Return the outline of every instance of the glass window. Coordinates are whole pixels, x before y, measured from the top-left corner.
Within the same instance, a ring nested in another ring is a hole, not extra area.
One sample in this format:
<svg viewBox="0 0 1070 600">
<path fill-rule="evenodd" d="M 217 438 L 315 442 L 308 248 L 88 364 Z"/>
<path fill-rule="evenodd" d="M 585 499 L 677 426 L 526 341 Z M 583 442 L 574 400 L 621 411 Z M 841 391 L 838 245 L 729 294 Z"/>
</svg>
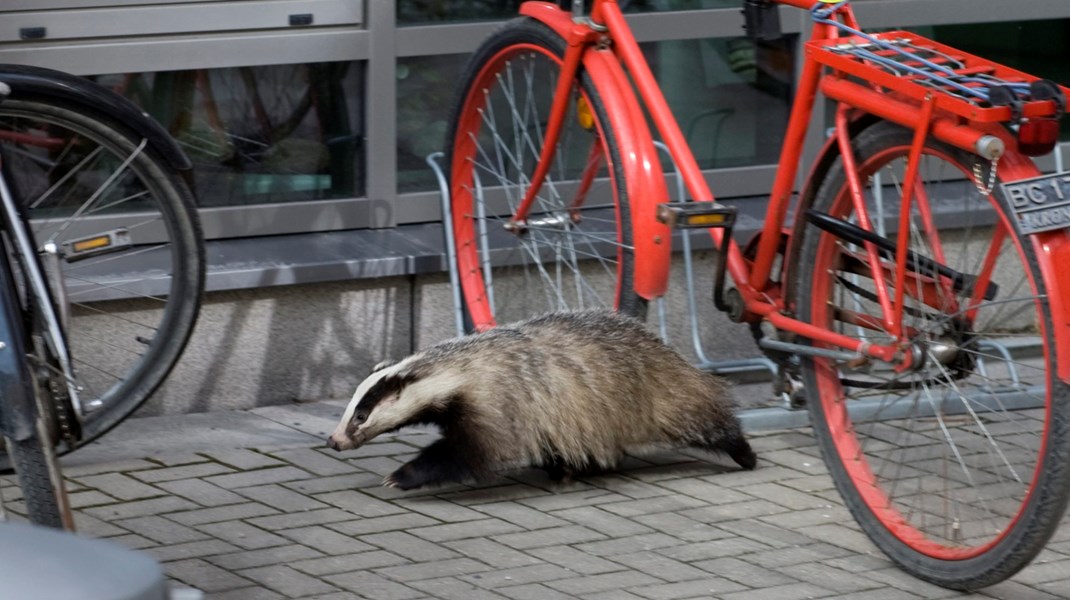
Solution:
<svg viewBox="0 0 1070 600">
<path fill-rule="evenodd" d="M 397 113 L 398 167 L 397 188 L 400 193 L 415 191 L 437 190 L 437 181 L 426 162 L 427 154 L 445 150 L 445 138 L 457 88 L 469 55 L 464 54 L 427 56 L 398 59 L 397 67 Z"/>
<path fill-rule="evenodd" d="M 523 0 L 398 0 L 397 21 L 401 25 L 448 21 L 472 21 L 506 19 L 517 15 L 519 7 Z M 691 10 L 724 8 L 739 9 L 741 5 L 740 0 L 621 0 L 620 4 L 624 12 L 632 13 L 674 10 Z M 562 0 L 558 4 L 567 9 L 572 3 L 568 0 Z M 585 2 L 589 10 L 590 1 Z"/>
<path fill-rule="evenodd" d="M 184 148 L 194 163 L 199 205 L 203 207 L 292 202 L 364 196 L 363 65 L 357 62 L 318 63 L 108 75 L 94 78 L 99 82 L 125 95 L 155 117 Z"/>
</svg>

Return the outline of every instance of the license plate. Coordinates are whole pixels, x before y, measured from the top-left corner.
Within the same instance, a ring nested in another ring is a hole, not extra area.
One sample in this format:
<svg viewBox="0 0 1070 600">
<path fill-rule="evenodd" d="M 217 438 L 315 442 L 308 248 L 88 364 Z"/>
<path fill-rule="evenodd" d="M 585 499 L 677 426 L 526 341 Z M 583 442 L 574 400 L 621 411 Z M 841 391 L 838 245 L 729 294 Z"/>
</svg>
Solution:
<svg viewBox="0 0 1070 600">
<path fill-rule="evenodd" d="M 1070 171 L 1001 185 L 1005 196 L 1018 220 L 1019 226 L 1023 234 L 1033 234 L 1070 227 Z"/>
</svg>

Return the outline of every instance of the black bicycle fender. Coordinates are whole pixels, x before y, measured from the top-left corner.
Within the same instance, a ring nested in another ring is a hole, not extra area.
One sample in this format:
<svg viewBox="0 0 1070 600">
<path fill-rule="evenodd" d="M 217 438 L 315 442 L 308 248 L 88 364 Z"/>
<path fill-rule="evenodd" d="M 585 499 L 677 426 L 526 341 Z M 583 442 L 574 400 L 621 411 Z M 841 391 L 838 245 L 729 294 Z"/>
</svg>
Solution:
<svg viewBox="0 0 1070 600">
<path fill-rule="evenodd" d="M 7 261 L 0 256 L 0 290 L 0 383 L 0 433 L 5 437 L 20 441 L 28 439 L 35 433 L 35 418 L 37 409 L 33 393 L 33 385 L 26 361 L 24 329 L 21 325 L 21 315 L 18 309 L 18 300 Z"/>
<path fill-rule="evenodd" d="M 56 70 L 22 65 L 0 64 L 0 80 L 11 88 L 10 98 L 18 99 L 22 96 L 48 97 L 76 105 L 84 105 L 89 109 L 117 119 L 135 133 L 148 140 L 148 144 L 176 170 L 187 171 L 192 169 L 192 163 L 180 146 L 159 123 L 132 102 L 112 91 L 89 80 Z"/>
</svg>

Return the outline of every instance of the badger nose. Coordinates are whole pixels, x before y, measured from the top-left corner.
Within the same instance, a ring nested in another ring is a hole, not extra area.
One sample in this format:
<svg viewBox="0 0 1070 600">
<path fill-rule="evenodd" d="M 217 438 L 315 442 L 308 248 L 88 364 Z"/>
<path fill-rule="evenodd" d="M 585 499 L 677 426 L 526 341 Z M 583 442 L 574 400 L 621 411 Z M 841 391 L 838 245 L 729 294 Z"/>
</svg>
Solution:
<svg viewBox="0 0 1070 600">
<path fill-rule="evenodd" d="M 339 444 L 333 436 L 328 438 L 327 442 L 327 446 L 332 449 L 336 451 L 340 450 Z"/>
</svg>

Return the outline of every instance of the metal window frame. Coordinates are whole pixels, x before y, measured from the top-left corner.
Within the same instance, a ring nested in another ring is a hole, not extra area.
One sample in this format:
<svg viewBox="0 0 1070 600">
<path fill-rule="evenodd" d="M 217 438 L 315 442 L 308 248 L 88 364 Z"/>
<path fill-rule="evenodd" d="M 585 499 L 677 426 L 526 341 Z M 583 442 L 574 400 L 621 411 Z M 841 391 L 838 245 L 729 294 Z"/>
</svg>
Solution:
<svg viewBox="0 0 1070 600">
<path fill-rule="evenodd" d="M 0 62 L 32 64 L 83 74 L 243 66 L 348 60 L 365 62 L 366 197 L 305 203 L 201 209 L 207 235 L 213 238 L 366 228 L 388 228 L 403 224 L 439 220 L 438 196 L 432 192 L 397 194 L 397 125 L 395 73 L 398 58 L 471 52 L 500 22 L 401 25 L 396 22 L 396 2 L 405 0 L 365 0 L 362 25 L 194 33 L 152 36 L 134 35 L 99 39 L 85 38 L 0 43 Z M 1004 0 L 855 0 L 854 6 L 864 26 L 873 28 L 1065 18 L 1070 18 L 1070 4 L 1063 0 L 1018 0 L 1011 5 Z M 671 40 L 742 35 L 740 10 L 724 8 L 637 14 L 629 17 L 639 41 Z M 715 193 L 722 197 L 767 195 L 775 166 L 763 165 L 706 172 Z M 48 9 L 57 13 L 84 9 L 88 0 L 8 0 L 0 11 L 0 23 L 7 16 Z M 101 6 L 147 6 L 183 4 L 193 8 L 206 7 L 219 0 L 97 0 Z M 782 7 L 782 23 L 786 33 L 809 31 L 805 12 Z M 820 146 L 826 126 L 823 111 L 817 111 L 806 147 L 811 155 Z M 302 0 L 309 8 L 327 0 Z M 234 4 L 254 4 L 254 0 L 229 1 Z"/>
</svg>

